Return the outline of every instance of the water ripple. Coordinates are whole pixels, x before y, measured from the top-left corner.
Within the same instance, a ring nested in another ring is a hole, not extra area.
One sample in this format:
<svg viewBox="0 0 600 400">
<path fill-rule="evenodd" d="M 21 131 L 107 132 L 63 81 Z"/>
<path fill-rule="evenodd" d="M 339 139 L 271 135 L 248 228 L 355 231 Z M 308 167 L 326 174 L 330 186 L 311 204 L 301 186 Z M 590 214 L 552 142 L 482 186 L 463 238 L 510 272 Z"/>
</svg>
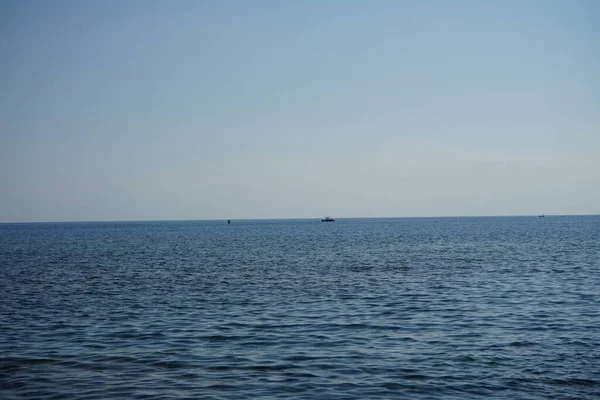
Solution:
<svg viewBox="0 0 600 400">
<path fill-rule="evenodd" d="M 600 274 L 600 217 L 550 217 L 544 218 L 499 218 L 340 220 L 326 226 L 312 221 L 245 221 L 230 225 L 213 222 L 49 224 L 0 225 L 0 397 L 7 399 L 162 399 L 166 398 L 223 399 L 377 399 L 600 398 Z"/>
</svg>

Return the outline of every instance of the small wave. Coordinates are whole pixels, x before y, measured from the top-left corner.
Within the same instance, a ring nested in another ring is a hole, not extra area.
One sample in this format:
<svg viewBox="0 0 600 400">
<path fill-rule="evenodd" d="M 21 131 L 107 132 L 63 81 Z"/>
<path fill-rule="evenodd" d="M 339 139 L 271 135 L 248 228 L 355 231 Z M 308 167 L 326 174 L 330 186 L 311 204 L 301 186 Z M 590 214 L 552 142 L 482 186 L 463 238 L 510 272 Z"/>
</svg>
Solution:
<svg viewBox="0 0 600 400">
<path fill-rule="evenodd" d="M 553 385 L 566 386 L 574 386 L 591 387 L 600 386 L 600 380 L 587 379 L 581 378 L 568 378 L 566 379 L 546 379 L 546 383 Z"/>
</svg>

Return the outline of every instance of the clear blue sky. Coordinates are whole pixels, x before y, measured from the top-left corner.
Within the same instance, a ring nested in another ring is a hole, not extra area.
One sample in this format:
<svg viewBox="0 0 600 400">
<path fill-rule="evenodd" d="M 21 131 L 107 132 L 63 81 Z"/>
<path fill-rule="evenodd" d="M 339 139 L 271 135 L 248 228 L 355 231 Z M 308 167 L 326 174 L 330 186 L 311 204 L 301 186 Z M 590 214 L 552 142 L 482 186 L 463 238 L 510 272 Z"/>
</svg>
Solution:
<svg viewBox="0 0 600 400">
<path fill-rule="evenodd" d="M 334 216 L 411 216 L 557 214 L 600 214 L 600 1 L 352 1 L 69 1 L 1 0 L 0 9 L 0 222 L 21 221 L 129 220 L 231 218 L 280 218 Z"/>
</svg>

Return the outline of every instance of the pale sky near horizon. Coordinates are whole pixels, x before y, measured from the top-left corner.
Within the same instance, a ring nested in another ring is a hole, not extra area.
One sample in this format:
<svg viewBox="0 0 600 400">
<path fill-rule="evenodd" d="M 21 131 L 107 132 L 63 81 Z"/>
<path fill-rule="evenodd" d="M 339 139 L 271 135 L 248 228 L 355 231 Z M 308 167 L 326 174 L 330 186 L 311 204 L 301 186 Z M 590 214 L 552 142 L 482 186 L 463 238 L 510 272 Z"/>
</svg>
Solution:
<svg viewBox="0 0 600 400">
<path fill-rule="evenodd" d="M 600 214 L 600 1 L 333 1 L 16 1 L 0 0 L 0 222 L 249 218 L 279 218 L 389 216 Z"/>
</svg>

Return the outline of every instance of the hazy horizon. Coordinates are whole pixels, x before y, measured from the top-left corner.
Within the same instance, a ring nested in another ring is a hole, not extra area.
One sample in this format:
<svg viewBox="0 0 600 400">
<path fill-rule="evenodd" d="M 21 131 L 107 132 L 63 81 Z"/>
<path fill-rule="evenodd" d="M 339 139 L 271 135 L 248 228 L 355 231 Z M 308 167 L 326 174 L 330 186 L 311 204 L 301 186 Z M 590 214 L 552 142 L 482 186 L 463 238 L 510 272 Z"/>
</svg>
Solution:
<svg viewBox="0 0 600 400">
<path fill-rule="evenodd" d="M 54 221 L 4 221 L 0 223 L 8 225 L 15 224 L 64 224 L 72 223 L 76 224 L 81 223 L 128 223 L 183 222 L 225 222 L 229 220 L 231 223 L 249 221 L 286 221 L 305 220 L 318 222 L 324 216 L 314 216 L 312 217 L 293 217 L 271 218 L 216 218 L 194 219 L 178 219 L 134 220 L 76 220 Z M 544 214 L 530 215 L 450 215 L 428 216 L 333 216 L 334 220 L 379 219 L 435 219 L 468 218 L 535 218 L 543 215 L 544 218 L 561 217 L 592 217 L 599 216 L 600 214 Z"/>
<path fill-rule="evenodd" d="M 562 215 L 598 215 L 600 209 L 600 2 L 588 1 L 362 1 L 233 2 L 205 1 L 72 1 L 38 2 L 25 0 L 0 3 L 0 175 L 0 222 L 122 221 L 316 218 L 329 214 L 335 217 L 400 217 Z"/>
</svg>

